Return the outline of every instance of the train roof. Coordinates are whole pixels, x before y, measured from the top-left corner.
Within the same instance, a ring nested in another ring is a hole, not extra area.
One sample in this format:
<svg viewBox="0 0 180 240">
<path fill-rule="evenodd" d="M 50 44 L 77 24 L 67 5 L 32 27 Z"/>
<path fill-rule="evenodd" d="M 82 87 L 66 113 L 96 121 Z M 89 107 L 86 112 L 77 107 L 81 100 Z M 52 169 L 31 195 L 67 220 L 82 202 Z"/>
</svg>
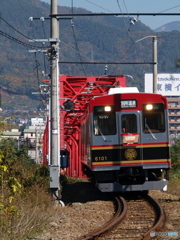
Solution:
<svg viewBox="0 0 180 240">
<path fill-rule="evenodd" d="M 107 93 L 110 94 L 125 93 L 138 93 L 139 91 L 137 87 L 118 87 L 116 88 L 110 88 L 109 92 Z"/>
</svg>

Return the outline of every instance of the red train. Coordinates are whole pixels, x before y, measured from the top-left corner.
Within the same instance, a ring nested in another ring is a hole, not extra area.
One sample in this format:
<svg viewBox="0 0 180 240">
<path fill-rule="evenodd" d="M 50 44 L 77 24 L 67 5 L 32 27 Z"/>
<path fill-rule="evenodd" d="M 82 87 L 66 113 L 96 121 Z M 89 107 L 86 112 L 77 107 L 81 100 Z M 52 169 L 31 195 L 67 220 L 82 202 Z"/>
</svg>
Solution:
<svg viewBox="0 0 180 240">
<path fill-rule="evenodd" d="M 103 192 L 126 191 L 141 191 L 153 189 L 161 189 L 166 188 L 168 181 L 168 174 L 170 167 L 169 132 L 168 131 L 168 107 L 166 97 L 158 94 L 141 93 L 135 92 L 128 93 L 122 92 L 128 88 L 114 88 L 110 94 L 93 98 L 90 102 L 89 108 L 81 126 L 81 137 L 80 142 L 81 146 L 80 159 L 82 159 L 83 168 L 87 176 L 91 177 L 95 182 L 97 187 Z M 119 94 L 115 92 L 120 91 Z"/>
</svg>

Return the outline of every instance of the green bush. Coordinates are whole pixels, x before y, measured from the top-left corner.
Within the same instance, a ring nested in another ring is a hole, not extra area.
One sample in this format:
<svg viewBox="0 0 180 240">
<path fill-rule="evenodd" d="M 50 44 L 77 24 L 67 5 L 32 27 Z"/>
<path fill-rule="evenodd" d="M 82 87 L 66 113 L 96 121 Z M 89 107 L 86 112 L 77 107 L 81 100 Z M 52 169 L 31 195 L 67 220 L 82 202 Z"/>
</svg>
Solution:
<svg viewBox="0 0 180 240">
<path fill-rule="evenodd" d="M 174 144 L 171 147 L 171 156 L 172 168 L 171 173 L 172 171 L 172 176 L 175 176 L 180 178 L 180 139 L 176 139 Z"/>
<path fill-rule="evenodd" d="M 39 231 L 42 226 L 46 223 L 48 216 L 48 209 L 51 205 L 51 201 L 50 196 L 47 191 L 49 183 L 49 171 L 47 167 L 35 164 L 31 162 L 27 154 L 27 149 L 23 148 L 18 149 L 14 144 L 13 140 L 9 139 L 3 139 L 0 143 L 0 214 L 0 239 L 8 240 L 12 240 L 16 239 L 21 240 L 28 236 L 32 233 Z"/>
</svg>

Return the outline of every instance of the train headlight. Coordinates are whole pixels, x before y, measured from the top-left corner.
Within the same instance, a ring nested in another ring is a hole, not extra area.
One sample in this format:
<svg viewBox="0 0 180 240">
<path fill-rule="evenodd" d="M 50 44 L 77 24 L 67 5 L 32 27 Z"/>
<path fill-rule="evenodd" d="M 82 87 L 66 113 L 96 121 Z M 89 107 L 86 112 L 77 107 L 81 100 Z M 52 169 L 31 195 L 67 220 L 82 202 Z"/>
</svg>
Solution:
<svg viewBox="0 0 180 240">
<path fill-rule="evenodd" d="M 152 110 L 153 109 L 153 105 L 151 104 L 147 104 L 146 106 L 146 110 Z"/>
<path fill-rule="evenodd" d="M 110 112 L 111 110 L 111 106 L 105 106 L 104 109 L 105 112 Z"/>
</svg>

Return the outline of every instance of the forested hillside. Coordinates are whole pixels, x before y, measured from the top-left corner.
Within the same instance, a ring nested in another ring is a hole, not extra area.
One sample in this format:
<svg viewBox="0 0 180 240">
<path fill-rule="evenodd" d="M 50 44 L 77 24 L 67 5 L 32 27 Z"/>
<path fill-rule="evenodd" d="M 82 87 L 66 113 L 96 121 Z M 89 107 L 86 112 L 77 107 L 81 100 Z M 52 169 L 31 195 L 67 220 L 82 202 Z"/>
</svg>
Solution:
<svg viewBox="0 0 180 240">
<path fill-rule="evenodd" d="M 163 32 L 161 31 L 166 32 L 170 32 L 174 30 L 179 31 L 180 31 L 180 21 L 175 21 L 168 23 L 154 30 L 157 32 Z"/>
<path fill-rule="evenodd" d="M 152 65 L 148 64 L 122 64 L 125 63 L 152 62 L 152 37 L 136 42 L 138 40 L 147 36 L 158 35 L 158 72 L 179 72 L 175 65 L 175 61 L 180 58 L 180 32 L 176 31 L 168 33 L 156 33 L 139 21 L 134 25 L 130 25 L 130 19 L 126 17 L 100 16 L 98 17 L 75 17 L 72 19 L 60 19 L 60 62 L 67 61 L 80 61 L 119 62 L 120 64 L 109 64 L 107 74 L 112 75 L 116 74 L 133 76 L 134 81 L 128 78 L 128 85 L 136 86 L 143 92 L 144 76 L 144 72 L 152 72 Z M 46 39 L 50 37 L 50 32 L 49 28 L 50 20 L 46 19 L 44 21 L 38 20 L 33 20 L 29 17 L 48 17 L 50 12 L 50 6 L 47 4 L 38 0 L 21 0 L 17 1 L 11 0 L 1 0 L 0 15 L 0 49 L 1 53 L 0 64 L 0 83 L 2 99 L 2 107 L 14 109 L 21 108 L 34 108 L 39 105 L 38 96 L 31 93 L 37 91 L 39 86 L 46 77 L 42 76 L 42 71 L 49 75 L 49 59 L 42 53 L 28 53 L 32 46 L 42 47 L 45 45 L 29 42 L 29 39 Z M 70 64 L 60 63 L 60 73 L 70 75 L 103 75 L 104 71 L 105 65 L 94 65 Z M 59 7 L 59 13 L 70 13 L 72 10 L 66 7 Z M 79 9 L 75 8 L 73 12 L 84 13 L 88 12 L 84 9 Z"/>
</svg>

